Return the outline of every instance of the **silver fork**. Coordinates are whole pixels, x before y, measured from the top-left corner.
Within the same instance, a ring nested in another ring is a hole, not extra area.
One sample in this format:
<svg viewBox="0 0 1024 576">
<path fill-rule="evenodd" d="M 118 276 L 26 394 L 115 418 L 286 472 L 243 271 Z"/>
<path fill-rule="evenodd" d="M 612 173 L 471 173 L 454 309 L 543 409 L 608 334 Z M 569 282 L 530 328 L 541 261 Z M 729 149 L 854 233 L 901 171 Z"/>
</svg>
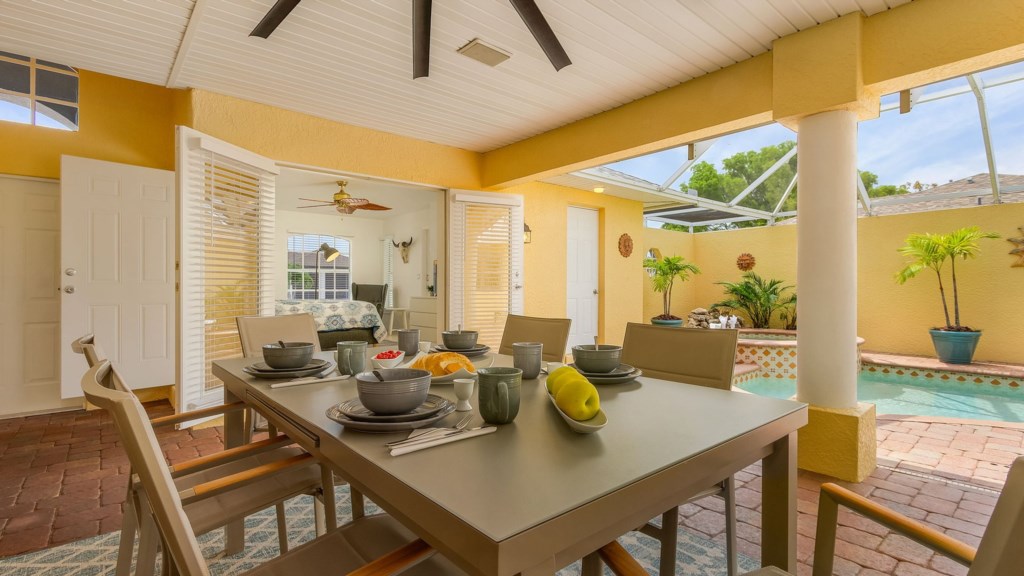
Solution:
<svg viewBox="0 0 1024 576">
<path fill-rule="evenodd" d="M 472 420 L 473 415 L 469 414 L 450 428 L 440 428 L 428 430 L 420 434 L 402 440 L 385 443 L 388 448 L 402 445 L 409 443 L 424 441 L 432 438 L 462 431 L 467 427 Z"/>
</svg>

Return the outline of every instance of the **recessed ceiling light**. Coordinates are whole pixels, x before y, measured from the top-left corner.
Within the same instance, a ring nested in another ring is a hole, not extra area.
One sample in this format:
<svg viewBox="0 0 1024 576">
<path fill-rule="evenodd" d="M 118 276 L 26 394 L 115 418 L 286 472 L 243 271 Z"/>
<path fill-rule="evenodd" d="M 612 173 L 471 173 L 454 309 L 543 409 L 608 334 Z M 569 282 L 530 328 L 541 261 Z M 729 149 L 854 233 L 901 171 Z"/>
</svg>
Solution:
<svg viewBox="0 0 1024 576">
<path fill-rule="evenodd" d="M 600 194 L 604 192 L 604 188 L 602 187 L 596 187 L 592 190 L 596 193 Z"/>
<path fill-rule="evenodd" d="M 493 46 L 485 43 L 478 38 L 471 40 L 471 41 L 457 50 L 458 53 L 478 61 L 492 67 L 496 66 L 509 59 L 512 54 Z"/>
</svg>

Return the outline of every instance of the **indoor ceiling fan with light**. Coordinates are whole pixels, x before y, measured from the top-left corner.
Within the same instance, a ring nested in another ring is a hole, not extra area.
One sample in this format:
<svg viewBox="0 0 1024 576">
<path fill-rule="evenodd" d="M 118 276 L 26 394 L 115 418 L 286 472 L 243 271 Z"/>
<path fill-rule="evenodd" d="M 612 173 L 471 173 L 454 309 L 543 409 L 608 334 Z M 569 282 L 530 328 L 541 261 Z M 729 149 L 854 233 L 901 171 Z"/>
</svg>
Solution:
<svg viewBox="0 0 1024 576">
<path fill-rule="evenodd" d="M 358 210 L 391 210 L 391 208 L 373 203 L 364 198 L 355 198 L 345 191 L 346 181 L 336 181 L 339 188 L 330 201 L 304 198 L 300 198 L 300 200 L 319 203 L 314 205 L 302 206 L 298 206 L 298 208 L 316 208 L 334 206 L 339 213 L 346 214 L 351 214 Z"/>
<path fill-rule="evenodd" d="M 509 0 L 557 72 L 572 63 L 563 47 L 534 0 Z M 432 0 L 412 0 L 413 64 L 413 79 L 429 76 L 430 31 L 431 25 Z M 263 18 L 249 35 L 266 39 L 270 36 L 300 2 L 302 0 L 277 0 Z"/>
</svg>

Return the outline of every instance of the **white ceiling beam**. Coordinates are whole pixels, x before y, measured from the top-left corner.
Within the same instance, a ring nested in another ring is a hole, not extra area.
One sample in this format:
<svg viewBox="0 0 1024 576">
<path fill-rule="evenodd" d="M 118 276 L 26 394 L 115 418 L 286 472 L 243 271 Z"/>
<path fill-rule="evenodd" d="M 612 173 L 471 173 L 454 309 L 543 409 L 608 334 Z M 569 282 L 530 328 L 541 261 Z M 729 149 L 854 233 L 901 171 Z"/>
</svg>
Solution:
<svg viewBox="0 0 1024 576">
<path fill-rule="evenodd" d="M 995 155 L 990 135 L 988 115 L 984 91 L 985 87 L 983 79 L 974 74 L 970 74 L 966 77 L 976 99 L 981 129 L 988 165 L 990 182 L 994 203 L 1001 203 L 1000 186 Z"/>
<path fill-rule="evenodd" d="M 751 184 L 728 203 L 731 206 L 735 206 L 758 187 L 762 183 L 773 174 L 777 171 L 797 153 L 797 149 L 795 146 L 756 179 Z"/>
<path fill-rule="evenodd" d="M 180 75 L 197 30 L 199 26 L 199 22 L 208 4 L 207 0 L 195 0 L 192 10 L 189 16 L 188 21 L 177 50 L 174 61 L 166 81 L 166 87 L 171 88 L 185 88 L 185 86 L 179 83 L 179 79 Z"/>
<path fill-rule="evenodd" d="M 688 159 L 682 163 L 672 175 L 667 178 L 660 187 L 661 190 L 667 189 L 685 172 L 703 156 L 719 139 L 715 138 L 709 140 L 688 144 Z"/>
<path fill-rule="evenodd" d="M 872 201 L 868 194 L 862 178 L 860 176 L 861 171 L 858 169 L 856 178 L 857 182 L 857 188 L 859 195 L 859 199 L 867 214 L 871 216 L 872 210 Z"/>
<path fill-rule="evenodd" d="M 914 103 L 914 105 L 943 99 L 967 93 L 973 91 L 968 84 L 967 86 L 959 86 L 930 93 L 926 92 L 917 99 Z M 1024 71 L 1012 73 L 986 82 L 984 88 L 989 88 L 1019 82 L 1024 80 Z M 880 106 L 880 112 L 895 110 L 900 108 L 900 102 L 896 101 Z"/>
<path fill-rule="evenodd" d="M 794 174 L 793 178 L 787 187 L 784 193 L 775 208 L 772 212 L 773 219 L 778 216 L 782 207 L 796 186 L 798 177 L 798 174 Z"/>
</svg>

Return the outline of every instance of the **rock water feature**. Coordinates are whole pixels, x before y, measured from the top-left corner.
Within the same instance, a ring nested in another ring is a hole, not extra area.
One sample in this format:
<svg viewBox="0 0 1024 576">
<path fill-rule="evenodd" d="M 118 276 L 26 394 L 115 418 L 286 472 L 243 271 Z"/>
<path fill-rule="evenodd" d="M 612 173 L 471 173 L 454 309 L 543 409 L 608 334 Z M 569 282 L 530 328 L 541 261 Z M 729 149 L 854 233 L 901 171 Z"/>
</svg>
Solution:
<svg viewBox="0 0 1024 576">
<path fill-rule="evenodd" d="M 703 308 L 696 308 L 689 313 L 685 327 L 709 329 L 712 322 L 719 323 L 722 316 L 725 316 L 716 307 L 710 310 Z M 734 320 L 734 324 L 729 327 L 743 328 L 742 319 L 735 316 L 728 316 L 730 325 Z"/>
</svg>

